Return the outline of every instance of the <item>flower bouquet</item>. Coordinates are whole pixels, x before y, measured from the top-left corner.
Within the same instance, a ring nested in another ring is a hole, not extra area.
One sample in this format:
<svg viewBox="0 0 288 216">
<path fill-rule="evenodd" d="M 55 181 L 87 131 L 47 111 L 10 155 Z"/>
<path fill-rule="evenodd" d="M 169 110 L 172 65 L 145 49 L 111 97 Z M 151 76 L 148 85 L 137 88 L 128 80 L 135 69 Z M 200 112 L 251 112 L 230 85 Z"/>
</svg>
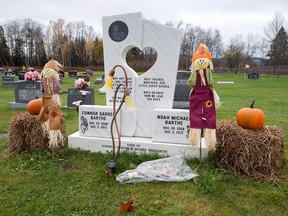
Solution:
<svg viewBox="0 0 288 216">
<path fill-rule="evenodd" d="M 90 82 L 89 81 L 85 81 L 83 78 L 77 78 L 79 79 L 75 80 L 75 85 L 74 86 L 79 89 L 84 89 L 90 86 Z"/>
<path fill-rule="evenodd" d="M 28 72 L 26 72 L 24 76 L 25 81 L 29 80 L 34 81 L 36 81 L 41 80 L 41 76 L 40 75 L 37 71 L 32 71 L 34 72 L 30 71 Z"/>
</svg>

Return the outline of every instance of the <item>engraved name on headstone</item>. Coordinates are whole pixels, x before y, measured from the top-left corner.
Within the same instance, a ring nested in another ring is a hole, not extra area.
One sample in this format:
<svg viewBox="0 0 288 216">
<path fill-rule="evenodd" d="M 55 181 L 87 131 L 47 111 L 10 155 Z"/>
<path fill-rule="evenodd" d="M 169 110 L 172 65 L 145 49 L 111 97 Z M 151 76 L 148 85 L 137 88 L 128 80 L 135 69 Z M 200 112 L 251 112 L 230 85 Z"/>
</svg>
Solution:
<svg viewBox="0 0 288 216">
<path fill-rule="evenodd" d="M 95 105 L 97 106 L 87 105 L 83 105 L 79 107 L 79 132 L 80 136 L 105 137 L 111 138 L 110 128 L 111 126 L 111 121 L 113 117 L 113 107 L 103 106 Z M 119 125 L 120 123 L 120 116 L 117 116 L 117 119 Z M 114 126 L 114 133 L 117 137 L 117 133 Z"/>
<path fill-rule="evenodd" d="M 190 125 L 189 116 L 189 110 L 179 109 L 164 109 L 158 108 L 153 110 L 153 133 L 152 140 L 158 142 L 164 142 L 176 144 L 178 143 L 185 144 L 189 144 L 188 138 L 189 136 Z"/>
<path fill-rule="evenodd" d="M 15 96 L 15 102 L 18 103 L 27 103 L 32 100 L 37 98 L 41 98 L 43 95 L 43 94 L 40 90 L 40 82 L 38 81 L 16 81 L 15 84 L 15 92 L 14 90 Z"/>
</svg>

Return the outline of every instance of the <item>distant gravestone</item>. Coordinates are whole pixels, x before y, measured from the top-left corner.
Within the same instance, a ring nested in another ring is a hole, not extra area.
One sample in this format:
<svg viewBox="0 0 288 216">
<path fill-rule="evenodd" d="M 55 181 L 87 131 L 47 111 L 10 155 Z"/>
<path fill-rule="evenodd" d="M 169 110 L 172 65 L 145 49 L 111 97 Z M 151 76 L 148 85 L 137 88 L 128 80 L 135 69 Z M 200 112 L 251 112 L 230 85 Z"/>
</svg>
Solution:
<svg viewBox="0 0 288 216">
<path fill-rule="evenodd" d="M 191 72 L 178 72 L 177 75 L 176 85 L 175 89 L 173 107 L 175 109 L 189 109 L 189 93 L 190 95 L 191 88 L 187 83 L 187 81 L 191 74 Z"/>
<path fill-rule="evenodd" d="M 94 82 L 94 84 L 104 84 L 105 82 L 105 74 L 104 74 L 100 77 L 102 78 L 96 78 Z"/>
<path fill-rule="evenodd" d="M 0 68 L 0 74 L 1 76 L 4 72 L 4 69 L 2 68 Z"/>
<path fill-rule="evenodd" d="M 259 79 L 259 74 L 257 73 L 249 73 L 248 75 L 248 79 Z"/>
<path fill-rule="evenodd" d="M 77 71 L 70 71 L 69 70 L 68 75 L 71 79 L 72 76 L 72 78 L 76 78 L 77 76 Z"/>
<path fill-rule="evenodd" d="M 15 102 L 18 103 L 27 103 L 32 100 L 39 98 L 40 98 L 44 95 L 43 94 L 40 90 L 40 82 L 36 81 L 16 81 L 14 87 L 15 85 L 15 92 L 14 90 L 15 96 Z"/>
<path fill-rule="evenodd" d="M 18 76 L 19 72 L 18 70 L 13 70 L 12 72 L 17 76 Z"/>
<path fill-rule="evenodd" d="M 100 78 L 96 78 L 94 82 L 94 84 L 104 84 L 103 80 Z"/>
<path fill-rule="evenodd" d="M 94 88 L 81 89 L 75 88 L 68 88 L 68 94 L 67 103 L 67 107 L 68 107 L 72 108 L 76 106 L 73 103 L 73 102 L 81 100 L 82 102 L 82 93 L 80 92 L 81 90 L 90 92 L 88 94 L 87 92 L 85 99 L 85 103 L 81 105 L 95 105 L 94 92 Z"/>
<path fill-rule="evenodd" d="M 7 71 L 9 72 L 5 72 L 5 76 L 11 77 L 15 77 L 15 74 L 11 71 Z"/>
<path fill-rule="evenodd" d="M 27 72 L 19 72 L 18 75 L 18 79 L 21 80 L 25 80 L 25 73 Z"/>
<path fill-rule="evenodd" d="M 14 81 L 15 83 L 14 78 L 14 77 L 7 76 L 3 76 L 5 77 L 2 77 L 2 86 L 14 86 Z"/>
</svg>

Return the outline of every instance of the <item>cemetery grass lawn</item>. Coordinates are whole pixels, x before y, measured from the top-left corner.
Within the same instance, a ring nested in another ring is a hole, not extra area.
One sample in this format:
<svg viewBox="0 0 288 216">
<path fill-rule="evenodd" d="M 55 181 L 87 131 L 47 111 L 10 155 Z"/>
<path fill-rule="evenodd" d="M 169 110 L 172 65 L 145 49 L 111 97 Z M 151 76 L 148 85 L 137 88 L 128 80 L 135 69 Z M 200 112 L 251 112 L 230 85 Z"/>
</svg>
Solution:
<svg viewBox="0 0 288 216">
<path fill-rule="evenodd" d="M 135 211 L 126 215 L 238 215 L 288 215 L 288 169 L 286 165 L 278 185 L 236 177 L 228 172 L 218 167 L 212 154 L 201 163 L 196 159 L 187 159 L 188 163 L 192 169 L 199 173 L 199 176 L 190 181 L 175 183 L 147 183 L 121 184 L 115 180 L 115 176 L 110 177 L 105 174 L 106 164 L 111 158 L 110 154 L 93 153 L 66 148 L 56 150 L 56 158 L 52 159 L 50 150 L 40 152 L 28 153 L 7 157 L 8 138 L 0 138 L 0 215 L 119 215 L 119 205 L 121 201 L 127 201 L 131 199 L 134 203 Z M 235 119 L 236 112 L 241 108 L 250 106 L 251 101 L 256 100 L 255 107 L 264 110 L 267 125 L 277 125 L 283 127 L 285 131 L 285 160 L 287 165 L 288 160 L 287 137 L 288 131 L 287 116 L 288 98 L 287 94 L 288 78 L 262 77 L 258 80 L 245 80 L 242 75 L 226 74 L 214 74 L 214 81 L 234 81 L 234 84 L 215 84 L 215 88 L 224 104 L 217 112 L 217 119 Z M 26 110 L 20 109 L 8 109 L 8 103 L 14 101 L 14 89 L 10 87 L 3 87 L 0 79 L 0 133 L 7 133 L 8 126 L 12 116 Z M 156 159 L 157 155 L 138 155 L 122 153 L 119 158 L 117 173 L 130 169 L 132 164 L 137 165 L 144 161 Z M 68 135 L 78 131 L 77 111 L 63 108 Z M 94 85 L 95 91 L 95 104 L 100 105 L 105 105 L 105 96 L 98 94 L 99 85 Z M 75 80 L 66 76 L 62 85 L 64 91 L 73 86 Z M 61 94 L 62 106 L 67 104 L 67 93 Z M 92 84 L 96 77 L 101 77 L 102 73 L 97 73 L 91 80 Z"/>
</svg>

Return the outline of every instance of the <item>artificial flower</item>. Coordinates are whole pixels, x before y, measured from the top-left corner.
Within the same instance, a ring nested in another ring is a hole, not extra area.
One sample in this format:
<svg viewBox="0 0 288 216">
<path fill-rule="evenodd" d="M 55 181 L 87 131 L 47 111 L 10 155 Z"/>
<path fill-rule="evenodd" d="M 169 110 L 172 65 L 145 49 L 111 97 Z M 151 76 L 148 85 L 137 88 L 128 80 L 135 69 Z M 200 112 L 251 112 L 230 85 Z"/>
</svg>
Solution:
<svg viewBox="0 0 288 216">
<path fill-rule="evenodd" d="M 79 89 L 84 89 L 90 86 L 90 82 L 88 81 L 86 81 L 82 78 L 77 78 L 79 79 L 75 80 L 75 82 L 74 86 Z"/>
<path fill-rule="evenodd" d="M 41 80 L 41 76 L 40 75 L 37 71 L 32 71 L 34 72 L 30 71 L 28 72 L 26 72 L 24 76 L 25 81 L 26 80 L 30 80 L 35 81 Z"/>
</svg>

